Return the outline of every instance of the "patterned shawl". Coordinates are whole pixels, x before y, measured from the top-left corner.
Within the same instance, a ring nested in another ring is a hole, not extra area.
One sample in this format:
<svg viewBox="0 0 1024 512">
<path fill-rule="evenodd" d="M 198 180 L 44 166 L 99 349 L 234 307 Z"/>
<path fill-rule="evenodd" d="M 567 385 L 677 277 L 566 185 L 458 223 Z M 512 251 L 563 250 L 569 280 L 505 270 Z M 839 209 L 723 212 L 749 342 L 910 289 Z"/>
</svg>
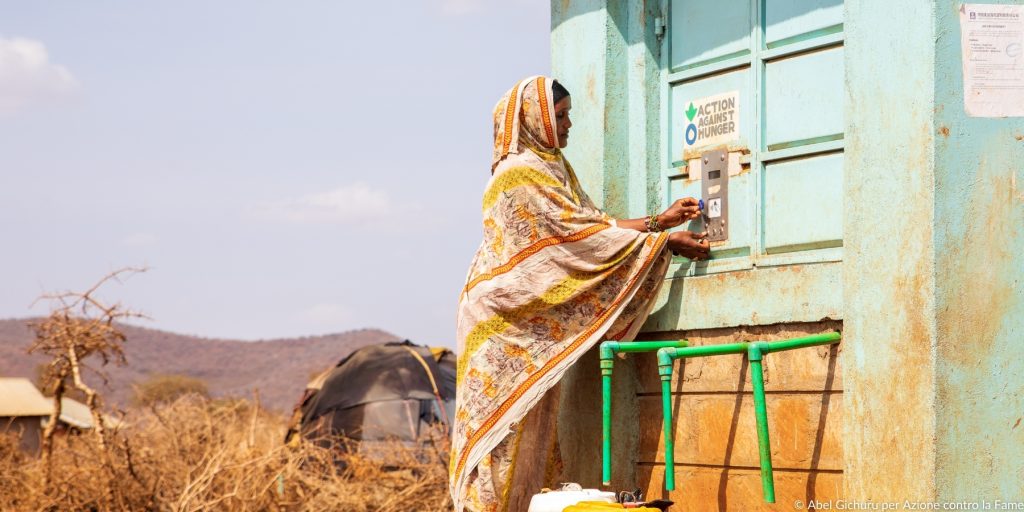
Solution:
<svg viewBox="0 0 1024 512">
<path fill-rule="evenodd" d="M 495 139 L 492 177 L 482 198 L 484 238 L 475 256 L 459 301 L 457 336 L 459 345 L 457 402 L 450 471 L 450 486 L 457 512 L 463 509 L 468 475 L 581 356 L 602 339 L 632 339 L 646 317 L 667 270 L 669 258 L 665 233 L 650 234 L 611 226 L 609 218 L 588 198 L 558 146 L 550 78 L 532 76 L 516 85 L 501 99 L 494 110 Z"/>
</svg>

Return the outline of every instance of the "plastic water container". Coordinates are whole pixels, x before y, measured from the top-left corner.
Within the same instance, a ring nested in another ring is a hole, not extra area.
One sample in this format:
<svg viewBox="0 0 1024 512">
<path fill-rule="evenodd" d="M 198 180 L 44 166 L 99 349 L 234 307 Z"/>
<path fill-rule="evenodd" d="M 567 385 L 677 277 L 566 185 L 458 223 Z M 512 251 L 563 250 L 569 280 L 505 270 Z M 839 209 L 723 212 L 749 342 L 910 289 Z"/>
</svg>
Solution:
<svg viewBox="0 0 1024 512">
<path fill-rule="evenodd" d="M 593 489 L 584 489 L 577 483 L 564 484 L 560 490 L 537 493 L 532 497 L 528 512 L 561 512 L 568 507 L 583 502 L 599 502 L 616 503 L 615 493 Z"/>
<path fill-rule="evenodd" d="M 563 509 L 563 512 L 612 512 L 619 510 L 633 512 L 661 512 L 660 509 L 651 507 L 640 507 L 627 509 L 621 504 L 616 503 L 594 502 L 582 502 Z"/>
<path fill-rule="evenodd" d="M 621 503 L 613 503 L 589 501 L 584 501 L 563 509 L 563 512 L 606 512 L 620 510 L 624 510 L 625 508 Z"/>
</svg>

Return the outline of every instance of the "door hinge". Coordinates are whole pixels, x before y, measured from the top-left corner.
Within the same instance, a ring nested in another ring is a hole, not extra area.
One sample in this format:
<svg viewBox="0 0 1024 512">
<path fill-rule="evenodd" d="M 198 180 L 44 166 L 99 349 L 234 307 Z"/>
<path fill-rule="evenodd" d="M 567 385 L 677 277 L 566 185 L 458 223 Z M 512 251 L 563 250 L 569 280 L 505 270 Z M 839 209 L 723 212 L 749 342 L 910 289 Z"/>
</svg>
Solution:
<svg viewBox="0 0 1024 512">
<path fill-rule="evenodd" d="M 654 17 L 654 33 L 656 37 L 660 39 L 660 38 L 664 37 L 666 28 L 665 21 L 664 17 L 660 16 Z"/>
</svg>

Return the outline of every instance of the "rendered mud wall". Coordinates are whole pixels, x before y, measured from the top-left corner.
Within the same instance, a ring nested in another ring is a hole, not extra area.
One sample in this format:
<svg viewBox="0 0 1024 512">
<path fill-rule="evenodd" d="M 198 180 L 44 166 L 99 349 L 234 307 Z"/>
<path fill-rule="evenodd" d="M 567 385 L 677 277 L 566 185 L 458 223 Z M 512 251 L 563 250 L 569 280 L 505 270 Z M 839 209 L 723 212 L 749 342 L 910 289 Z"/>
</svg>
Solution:
<svg viewBox="0 0 1024 512">
<path fill-rule="evenodd" d="M 794 501 L 834 501 L 843 495 L 843 452 L 841 434 L 843 419 L 843 388 L 839 346 L 810 348 L 767 355 L 764 362 L 765 384 L 777 500 L 775 507 L 763 504 L 749 365 L 742 354 L 678 361 L 672 384 L 677 490 L 664 491 L 664 445 L 659 377 L 654 354 L 628 354 L 615 361 L 613 404 L 613 490 L 643 488 L 648 497 L 663 497 L 675 501 L 679 511 L 730 510 L 791 510 Z M 559 435 L 565 457 L 565 478 L 593 487 L 600 485 L 600 377 L 596 352 L 585 358 L 563 382 L 563 402 Z M 642 340 L 687 339 L 693 346 L 741 341 L 771 341 L 834 331 L 842 328 L 842 322 L 824 322 L 643 334 Z"/>
<path fill-rule="evenodd" d="M 839 345 L 807 348 L 767 355 L 764 361 L 765 387 L 777 503 L 774 507 L 763 504 L 756 428 L 748 363 L 743 355 L 720 356 L 677 361 L 672 383 L 675 432 L 676 491 L 664 491 L 664 442 L 661 425 L 661 397 L 656 360 L 638 357 L 639 444 L 636 463 L 639 486 L 646 487 L 648 496 L 663 496 L 679 504 L 677 510 L 792 510 L 794 501 L 832 501 L 842 496 L 843 458 L 841 435 L 843 416 L 843 392 Z M 842 323 L 830 321 L 808 324 L 791 324 L 652 334 L 644 337 L 654 339 L 687 338 L 693 346 L 755 340 L 770 341 L 840 330 Z"/>
</svg>

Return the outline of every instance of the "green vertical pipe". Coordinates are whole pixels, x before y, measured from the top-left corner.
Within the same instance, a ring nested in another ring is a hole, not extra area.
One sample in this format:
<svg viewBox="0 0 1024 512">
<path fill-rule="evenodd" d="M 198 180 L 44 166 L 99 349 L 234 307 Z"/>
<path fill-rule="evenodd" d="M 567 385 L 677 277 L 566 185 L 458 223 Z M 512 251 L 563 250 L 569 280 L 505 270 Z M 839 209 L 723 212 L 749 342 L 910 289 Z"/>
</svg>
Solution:
<svg viewBox="0 0 1024 512">
<path fill-rule="evenodd" d="M 663 429 L 665 449 L 665 480 L 666 490 L 675 490 L 673 427 L 671 405 L 671 391 L 672 365 L 665 367 L 659 367 L 659 372 L 661 379 L 662 396 L 663 418 Z"/>
<path fill-rule="evenodd" d="M 675 340 L 671 341 L 634 341 L 630 342 L 608 341 L 602 342 L 599 347 L 600 364 L 602 376 L 602 484 L 611 485 L 611 383 L 615 354 L 620 353 L 627 353 L 648 352 L 666 348 L 686 347 L 689 343 L 685 340 Z"/>
<path fill-rule="evenodd" d="M 611 485 L 611 384 L 613 365 L 613 358 L 611 359 L 603 359 L 600 361 L 602 377 L 602 483 L 605 485 Z"/>
<path fill-rule="evenodd" d="M 665 448 L 665 488 L 670 491 L 675 489 L 674 458 L 674 451 L 673 432 L 674 424 L 672 419 L 671 400 L 671 383 L 674 360 L 679 357 L 678 353 L 680 349 L 674 348 L 664 348 L 657 351 L 659 377 L 661 382 L 663 419 L 663 433 Z"/>
<path fill-rule="evenodd" d="M 611 380 L 615 356 L 619 343 L 615 341 L 606 341 L 600 344 L 599 350 L 602 379 L 602 483 L 610 486 L 611 474 Z"/>
<path fill-rule="evenodd" d="M 750 363 L 758 441 L 760 460 L 761 476 L 764 499 L 767 503 L 775 503 L 775 495 L 770 443 L 764 388 L 763 376 L 761 343 L 751 343 L 748 352 L 748 358 Z"/>
</svg>

